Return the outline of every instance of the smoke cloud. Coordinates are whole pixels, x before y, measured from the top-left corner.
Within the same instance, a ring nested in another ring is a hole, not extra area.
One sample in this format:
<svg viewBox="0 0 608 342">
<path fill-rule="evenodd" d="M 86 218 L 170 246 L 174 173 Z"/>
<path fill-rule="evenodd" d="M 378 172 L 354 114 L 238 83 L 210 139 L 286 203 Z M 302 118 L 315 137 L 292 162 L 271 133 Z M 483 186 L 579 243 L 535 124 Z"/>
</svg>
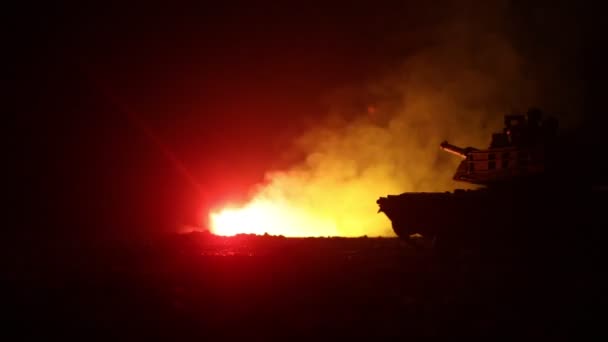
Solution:
<svg viewBox="0 0 608 342">
<path fill-rule="evenodd" d="M 502 129 L 503 115 L 516 110 L 525 111 L 528 107 L 536 106 L 559 116 L 565 109 L 571 112 L 577 109 L 576 87 L 573 81 L 560 88 L 553 82 L 560 66 L 559 59 L 532 60 L 521 41 L 526 32 L 513 27 L 512 10 L 506 5 L 481 8 L 470 5 L 456 11 L 443 22 L 419 33 L 428 37 L 423 47 L 403 56 L 400 62 L 387 65 L 370 83 L 337 90 L 330 102 L 334 102 L 326 121 L 296 139 L 294 148 L 306 158 L 289 169 L 268 172 L 264 183 L 255 188 L 252 202 L 276 203 L 286 210 L 292 209 L 314 219 L 310 222 L 330 222 L 325 226 L 299 226 L 295 232 L 286 226 L 286 235 L 394 236 L 388 218 L 377 213 L 376 198 L 390 194 L 423 191 L 446 191 L 470 186 L 451 180 L 460 159 L 438 149 L 440 141 L 447 140 L 456 145 L 484 148 L 489 145 L 491 133 Z"/>
</svg>

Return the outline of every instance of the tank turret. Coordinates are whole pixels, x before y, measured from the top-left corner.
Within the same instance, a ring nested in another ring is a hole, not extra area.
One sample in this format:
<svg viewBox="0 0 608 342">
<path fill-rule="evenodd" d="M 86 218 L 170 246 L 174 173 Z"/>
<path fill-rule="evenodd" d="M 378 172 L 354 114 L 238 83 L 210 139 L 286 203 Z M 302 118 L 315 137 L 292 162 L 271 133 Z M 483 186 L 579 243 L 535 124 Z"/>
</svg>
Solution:
<svg viewBox="0 0 608 342">
<path fill-rule="evenodd" d="M 488 148 L 482 149 L 470 147 L 463 148 L 450 144 L 446 140 L 440 144 L 440 148 L 463 159 L 453 176 L 454 180 L 466 182 L 473 184 L 490 186 L 507 182 L 511 183 L 526 180 L 533 177 L 537 177 L 546 171 L 545 158 L 549 149 L 555 148 L 552 145 L 555 135 L 556 126 L 551 118 L 542 122 L 542 113 L 537 109 L 531 109 L 526 116 L 522 115 L 505 115 L 503 132 L 492 133 L 492 138 Z"/>
</svg>

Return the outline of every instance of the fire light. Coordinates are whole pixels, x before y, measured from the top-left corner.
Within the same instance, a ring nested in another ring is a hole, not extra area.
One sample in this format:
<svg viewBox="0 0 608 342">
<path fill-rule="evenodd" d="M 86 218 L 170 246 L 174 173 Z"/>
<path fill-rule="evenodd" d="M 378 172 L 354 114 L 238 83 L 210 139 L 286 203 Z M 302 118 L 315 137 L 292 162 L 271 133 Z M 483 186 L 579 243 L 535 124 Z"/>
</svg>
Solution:
<svg viewBox="0 0 608 342">
<path fill-rule="evenodd" d="M 227 208 L 210 214 L 211 224 L 211 232 L 217 235 L 226 236 L 233 236 L 239 234 L 254 234 L 261 235 L 266 233 L 272 235 L 282 235 L 288 237 L 321 236 L 335 236 L 339 235 L 335 224 L 332 220 L 316 217 L 296 208 L 292 208 L 285 204 L 281 203 L 275 203 L 268 201 L 257 200 L 241 208 Z"/>
</svg>

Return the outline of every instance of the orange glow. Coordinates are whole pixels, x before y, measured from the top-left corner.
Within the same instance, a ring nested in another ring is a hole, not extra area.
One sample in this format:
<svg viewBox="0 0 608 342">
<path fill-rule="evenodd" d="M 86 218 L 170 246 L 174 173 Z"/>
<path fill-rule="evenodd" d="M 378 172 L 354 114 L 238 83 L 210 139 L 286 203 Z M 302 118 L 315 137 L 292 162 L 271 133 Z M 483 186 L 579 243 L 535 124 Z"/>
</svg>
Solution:
<svg viewBox="0 0 608 342">
<path fill-rule="evenodd" d="M 267 233 L 271 235 L 282 235 L 288 237 L 319 236 L 336 236 L 340 235 L 336 227 L 335 222 L 310 215 L 303 211 L 296 208 L 291 208 L 287 205 L 282 203 L 273 203 L 269 201 L 261 200 L 254 200 L 249 204 L 241 208 L 227 208 L 210 214 L 211 224 L 211 232 L 217 235 L 226 236 L 233 236 L 237 234 L 256 234 L 261 235 Z"/>
</svg>

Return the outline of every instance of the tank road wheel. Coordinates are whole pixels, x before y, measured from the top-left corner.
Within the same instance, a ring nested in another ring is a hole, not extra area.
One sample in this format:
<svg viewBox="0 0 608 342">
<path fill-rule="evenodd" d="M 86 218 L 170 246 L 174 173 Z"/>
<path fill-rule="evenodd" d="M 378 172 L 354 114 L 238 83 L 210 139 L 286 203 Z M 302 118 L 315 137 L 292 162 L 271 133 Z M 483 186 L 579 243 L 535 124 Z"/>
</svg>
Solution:
<svg viewBox="0 0 608 342">
<path fill-rule="evenodd" d="M 392 227 L 395 233 L 400 239 L 404 241 L 409 242 L 410 238 L 410 235 L 406 227 L 407 226 L 404 222 L 400 221 L 392 221 Z"/>
</svg>

